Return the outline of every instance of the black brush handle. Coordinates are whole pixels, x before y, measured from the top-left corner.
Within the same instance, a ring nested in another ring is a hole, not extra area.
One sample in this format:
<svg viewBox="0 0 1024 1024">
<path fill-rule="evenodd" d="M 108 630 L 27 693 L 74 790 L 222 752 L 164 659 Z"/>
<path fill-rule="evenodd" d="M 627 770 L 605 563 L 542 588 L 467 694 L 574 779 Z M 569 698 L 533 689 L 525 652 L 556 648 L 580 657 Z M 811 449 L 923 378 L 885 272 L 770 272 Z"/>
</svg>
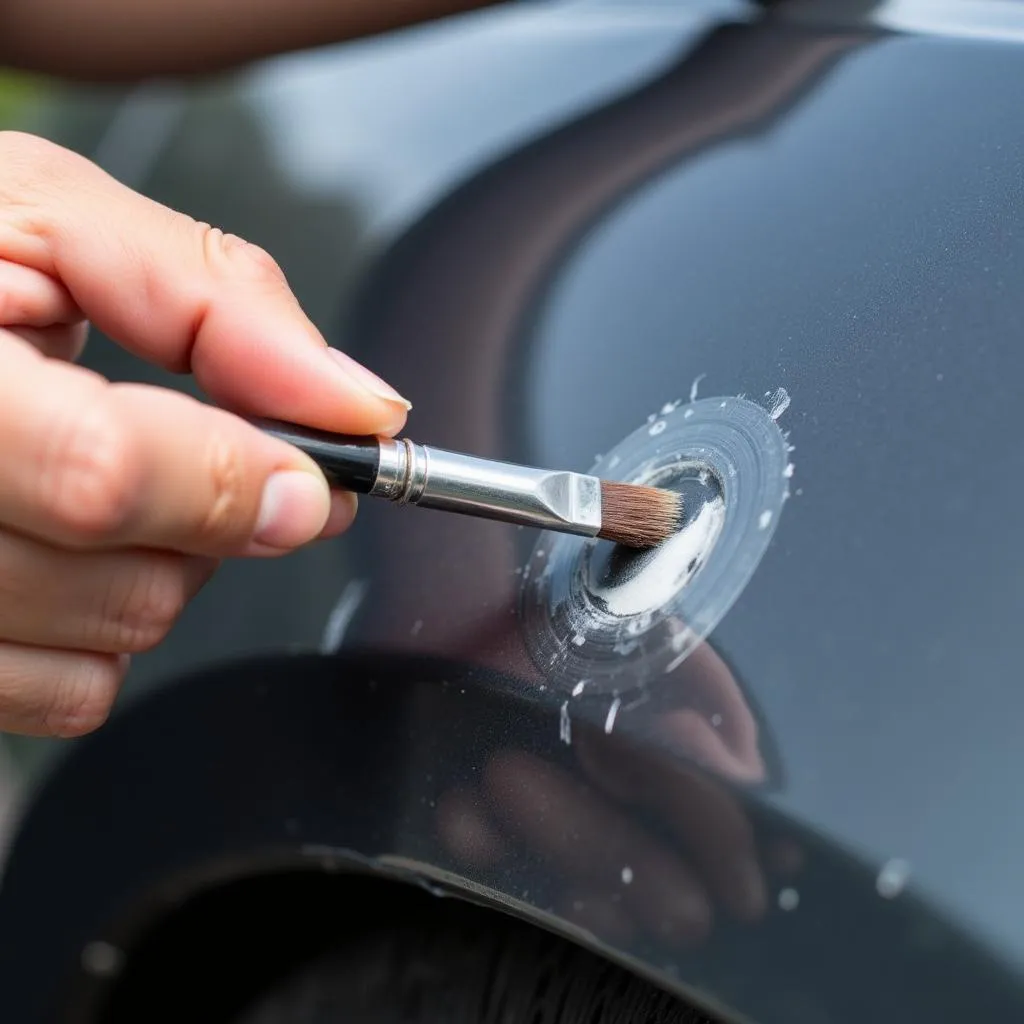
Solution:
<svg viewBox="0 0 1024 1024">
<path fill-rule="evenodd" d="M 312 458 L 320 468 L 331 485 L 362 494 L 368 494 L 377 478 L 380 456 L 379 440 L 374 436 L 365 437 L 336 434 L 274 420 L 258 419 L 250 421 L 264 432 L 296 447 Z"/>
</svg>

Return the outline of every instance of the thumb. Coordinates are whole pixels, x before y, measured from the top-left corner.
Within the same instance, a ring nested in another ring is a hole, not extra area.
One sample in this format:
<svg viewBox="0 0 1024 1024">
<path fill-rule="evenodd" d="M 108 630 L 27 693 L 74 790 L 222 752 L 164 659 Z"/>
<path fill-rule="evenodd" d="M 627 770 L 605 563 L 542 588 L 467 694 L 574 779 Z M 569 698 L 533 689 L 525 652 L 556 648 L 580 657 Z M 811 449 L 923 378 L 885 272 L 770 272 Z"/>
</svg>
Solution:
<svg viewBox="0 0 1024 1024">
<path fill-rule="evenodd" d="M 321 429 L 360 434 L 393 434 L 403 427 L 410 404 L 361 365 L 330 347 L 302 311 L 274 259 L 255 246 L 171 210 L 128 189 L 86 159 L 40 139 L 16 132 L 0 132 L 0 258 L 34 268 L 60 281 L 87 319 L 115 341 L 148 361 L 178 372 L 193 372 L 204 391 L 217 402 L 244 413 L 297 421 Z"/>
</svg>

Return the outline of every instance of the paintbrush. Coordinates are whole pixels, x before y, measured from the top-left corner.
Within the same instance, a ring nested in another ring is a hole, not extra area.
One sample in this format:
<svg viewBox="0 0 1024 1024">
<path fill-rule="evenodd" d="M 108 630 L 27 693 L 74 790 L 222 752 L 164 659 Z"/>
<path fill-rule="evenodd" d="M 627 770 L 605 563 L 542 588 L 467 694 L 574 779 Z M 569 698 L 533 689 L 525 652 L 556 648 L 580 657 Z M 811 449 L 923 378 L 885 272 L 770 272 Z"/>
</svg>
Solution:
<svg viewBox="0 0 1024 1024">
<path fill-rule="evenodd" d="M 655 547 L 679 529 L 682 519 L 682 496 L 654 487 L 612 482 L 579 473 L 532 468 L 452 452 L 402 439 L 337 435 L 274 420 L 259 419 L 252 422 L 263 431 L 297 447 L 313 459 L 333 486 L 390 501 L 589 537 L 599 537 L 634 549 Z"/>
</svg>

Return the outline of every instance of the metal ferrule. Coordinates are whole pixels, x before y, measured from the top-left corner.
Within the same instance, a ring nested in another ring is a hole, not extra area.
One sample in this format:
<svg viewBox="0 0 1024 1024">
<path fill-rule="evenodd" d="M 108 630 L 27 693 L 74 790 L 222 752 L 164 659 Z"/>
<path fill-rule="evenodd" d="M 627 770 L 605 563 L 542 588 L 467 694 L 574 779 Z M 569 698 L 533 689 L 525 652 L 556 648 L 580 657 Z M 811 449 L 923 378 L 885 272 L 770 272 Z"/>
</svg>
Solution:
<svg viewBox="0 0 1024 1024">
<path fill-rule="evenodd" d="M 406 439 L 381 441 L 378 474 L 370 493 L 398 503 L 469 514 L 516 524 L 533 526 L 586 536 L 595 536 L 601 528 L 601 504 L 600 481 L 595 477 L 571 472 L 543 470 L 483 459 L 416 444 Z"/>
</svg>

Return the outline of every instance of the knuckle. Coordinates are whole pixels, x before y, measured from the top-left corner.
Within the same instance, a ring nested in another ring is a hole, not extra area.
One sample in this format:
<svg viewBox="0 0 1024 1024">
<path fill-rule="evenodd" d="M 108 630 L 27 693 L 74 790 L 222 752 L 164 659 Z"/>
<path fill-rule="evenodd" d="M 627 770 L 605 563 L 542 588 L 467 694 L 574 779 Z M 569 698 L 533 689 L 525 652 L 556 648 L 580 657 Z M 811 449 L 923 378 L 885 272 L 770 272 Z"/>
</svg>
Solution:
<svg viewBox="0 0 1024 1024">
<path fill-rule="evenodd" d="M 103 641 L 120 652 L 139 653 L 150 649 L 165 639 L 187 604 L 189 594 L 182 563 L 172 558 L 151 557 L 144 560 L 123 582 L 119 580 L 111 588 L 102 619 Z"/>
<path fill-rule="evenodd" d="M 285 283 L 285 275 L 275 259 L 262 248 L 239 237 L 206 224 L 200 224 L 205 262 L 212 272 L 219 276 L 227 275 L 236 278 L 240 276 L 255 283 L 279 286 Z"/>
<path fill-rule="evenodd" d="M 46 732 L 54 737 L 71 738 L 84 735 L 100 727 L 107 719 L 119 689 L 123 671 L 121 664 L 114 659 L 100 656 L 84 656 L 73 664 L 53 689 L 53 696 L 42 717 L 42 723 Z"/>
<path fill-rule="evenodd" d="M 75 539 L 85 542 L 96 541 L 115 535 L 130 517 L 136 501 L 139 479 L 139 469 L 130 440 L 114 412 L 105 402 L 92 401 L 85 410 L 77 408 L 54 424 L 46 443 L 40 462 L 39 485 L 41 496 L 41 512 Z"/>
<path fill-rule="evenodd" d="M 207 542 L 216 542 L 241 538 L 246 531 L 248 524 L 241 521 L 241 513 L 245 506 L 245 475 L 241 451 L 223 434 L 215 430 L 210 436 L 204 455 L 203 468 L 210 487 L 210 496 L 197 529 L 200 540 Z"/>
</svg>

